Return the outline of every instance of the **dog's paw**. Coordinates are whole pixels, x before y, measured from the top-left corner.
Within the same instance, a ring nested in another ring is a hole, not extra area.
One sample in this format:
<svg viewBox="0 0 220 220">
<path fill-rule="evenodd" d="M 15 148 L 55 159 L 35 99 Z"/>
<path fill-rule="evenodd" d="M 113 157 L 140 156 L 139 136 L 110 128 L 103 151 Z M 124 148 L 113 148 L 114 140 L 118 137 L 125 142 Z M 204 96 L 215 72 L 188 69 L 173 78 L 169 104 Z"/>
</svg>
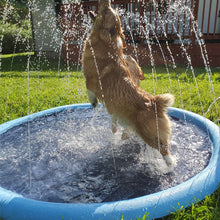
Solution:
<svg viewBox="0 0 220 220">
<path fill-rule="evenodd" d="M 98 100 L 96 98 L 92 100 L 91 104 L 93 108 L 96 108 L 98 105 Z"/>
<path fill-rule="evenodd" d="M 173 166 L 174 164 L 173 157 L 172 159 L 171 155 L 167 155 L 163 156 L 163 157 L 165 161 L 168 166 Z"/>
<path fill-rule="evenodd" d="M 95 94 L 91 91 L 87 89 L 88 97 L 89 95 L 89 100 L 93 108 L 96 108 L 98 105 L 98 101 Z"/>
<path fill-rule="evenodd" d="M 122 134 L 121 138 L 122 140 L 126 140 L 129 139 L 129 134 L 128 133 L 124 131 Z"/>
</svg>

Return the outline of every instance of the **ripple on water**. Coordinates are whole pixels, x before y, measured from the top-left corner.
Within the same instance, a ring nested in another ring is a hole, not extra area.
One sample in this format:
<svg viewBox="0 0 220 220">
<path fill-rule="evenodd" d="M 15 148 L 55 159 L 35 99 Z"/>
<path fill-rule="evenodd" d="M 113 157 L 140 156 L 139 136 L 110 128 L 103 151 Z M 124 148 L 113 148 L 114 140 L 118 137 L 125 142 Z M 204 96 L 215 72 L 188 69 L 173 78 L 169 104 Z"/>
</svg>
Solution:
<svg viewBox="0 0 220 220">
<path fill-rule="evenodd" d="M 26 197 L 44 201 L 73 203 L 80 202 L 86 203 L 95 202 L 102 202 L 120 200 L 132 198 L 157 192 L 172 187 L 185 181 L 202 171 L 208 164 L 211 154 L 211 143 L 207 135 L 196 126 L 177 119 L 172 119 L 173 131 L 170 146 L 170 150 L 175 160 L 175 165 L 171 168 L 167 167 L 159 152 L 149 147 L 133 134 L 126 142 L 121 140 L 121 130 L 116 135 L 112 135 L 110 127 L 111 127 L 110 118 L 103 108 L 99 112 L 89 109 L 72 110 L 42 117 L 30 122 L 28 127 L 27 123 L 17 126 L 0 135 L 0 183 L 2 187 L 19 193 Z"/>
</svg>

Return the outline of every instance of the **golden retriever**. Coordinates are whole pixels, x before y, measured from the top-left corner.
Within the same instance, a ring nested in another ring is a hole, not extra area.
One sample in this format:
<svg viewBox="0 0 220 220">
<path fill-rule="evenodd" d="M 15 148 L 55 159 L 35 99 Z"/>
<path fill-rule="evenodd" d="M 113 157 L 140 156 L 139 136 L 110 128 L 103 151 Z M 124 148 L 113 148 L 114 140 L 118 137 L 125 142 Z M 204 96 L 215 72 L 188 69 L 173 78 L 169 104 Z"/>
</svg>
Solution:
<svg viewBox="0 0 220 220">
<path fill-rule="evenodd" d="M 118 121 L 122 125 L 130 128 L 148 144 L 153 147 L 159 150 L 168 165 L 173 163 L 172 159 L 168 150 L 170 135 L 171 137 L 171 123 L 167 113 L 167 107 L 172 105 L 174 101 L 173 95 L 169 94 L 159 95 L 153 96 L 140 88 L 134 81 L 124 58 L 123 47 L 124 36 L 122 31 L 120 19 L 116 11 L 112 9 L 108 0 L 100 0 L 99 5 L 99 10 L 91 32 L 88 38 L 85 42 L 84 46 L 82 59 L 83 71 L 86 81 L 86 85 L 88 93 L 89 99 L 93 107 L 96 107 L 98 103 L 97 98 L 103 103 L 109 113 L 112 117 L 112 121 Z"/>
</svg>

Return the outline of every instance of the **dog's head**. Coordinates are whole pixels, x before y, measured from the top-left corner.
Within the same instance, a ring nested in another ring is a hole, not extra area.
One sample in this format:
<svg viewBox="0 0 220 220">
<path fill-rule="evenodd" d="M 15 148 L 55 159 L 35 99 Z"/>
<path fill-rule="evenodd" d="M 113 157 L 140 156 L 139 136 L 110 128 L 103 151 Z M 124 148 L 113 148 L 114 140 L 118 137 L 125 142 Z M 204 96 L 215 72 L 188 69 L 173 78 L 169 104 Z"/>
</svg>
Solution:
<svg viewBox="0 0 220 220">
<path fill-rule="evenodd" d="M 115 37 L 120 36 L 123 40 L 124 38 L 124 36 L 123 31 L 121 27 L 121 22 L 120 18 L 118 14 L 115 10 L 111 8 L 110 0 L 99 0 L 99 6 L 98 15 L 92 12 L 89 13 L 91 19 L 94 23 L 94 26 L 99 29 L 104 29 L 108 31 L 110 33 L 111 37 Z"/>
</svg>

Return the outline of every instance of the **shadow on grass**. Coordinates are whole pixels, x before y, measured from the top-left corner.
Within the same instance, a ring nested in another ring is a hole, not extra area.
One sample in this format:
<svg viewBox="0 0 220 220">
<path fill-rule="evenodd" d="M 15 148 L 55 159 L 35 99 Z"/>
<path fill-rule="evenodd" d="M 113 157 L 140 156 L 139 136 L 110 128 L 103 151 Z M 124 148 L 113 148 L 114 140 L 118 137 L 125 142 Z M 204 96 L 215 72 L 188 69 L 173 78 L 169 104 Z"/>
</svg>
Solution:
<svg viewBox="0 0 220 220">
<path fill-rule="evenodd" d="M 33 71 L 55 71 L 59 72 L 68 71 L 81 71 L 81 67 L 79 66 L 74 66 L 70 64 L 69 68 L 64 61 L 64 60 L 57 58 L 50 58 L 43 56 L 36 56 L 32 53 L 30 54 L 24 53 L 22 54 L 2 55 L 1 60 L 2 61 L 1 68 L 1 72 L 7 72 L 12 71 L 23 72 L 28 70 Z"/>
<path fill-rule="evenodd" d="M 185 77 L 185 79 L 189 78 L 190 79 L 194 77 L 198 77 L 201 79 L 206 79 L 210 73 L 207 73 L 205 67 L 193 67 L 192 69 L 186 66 L 181 65 L 177 65 L 176 68 L 168 67 L 167 69 L 164 64 L 159 66 L 156 66 L 154 71 L 154 67 L 152 72 L 152 67 L 148 66 L 146 66 L 142 67 L 143 72 L 150 74 L 156 74 L 157 78 L 160 79 L 164 76 L 168 74 L 170 78 L 175 78 L 173 79 L 180 78 L 182 81 Z M 220 69 L 214 68 L 210 70 L 213 73 L 219 73 L 220 71 Z"/>
<path fill-rule="evenodd" d="M 28 75 L 23 73 L 29 71 L 34 73 L 30 73 L 29 77 L 34 78 L 47 78 L 51 77 L 62 78 L 68 77 L 83 78 L 83 74 L 81 72 L 81 66 L 67 65 L 61 57 L 61 59 L 57 58 L 49 58 L 44 55 L 40 56 L 36 56 L 32 53 L 22 53 L 24 54 L 19 54 L 3 55 L 1 59 L 2 62 L 0 72 L 1 70 L 1 77 L 8 77 L 8 72 L 10 72 L 10 77 L 16 78 L 26 76 Z M 143 66 L 142 69 L 145 74 L 149 75 L 156 74 L 158 81 L 164 78 L 168 78 L 176 80 L 177 78 L 181 81 L 194 81 L 194 77 L 192 71 L 189 67 L 179 65 L 174 70 L 171 66 L 167 69 L 164 64 L 164 66 L 158 66 L 152 71 L 152 66 Z M 194 68 L 194 72 L 195 76 L 200 78 L 201 80 L 209 78 L 205 68 Z M 213 69 L 212 71 L 213 75 L 220 72 L 220 69 Z M 215 76 L 214 78 L 215 82 L 220 80 L 219 76 Z"/>
<path fill-rule="evenodd" d="M 29 54 L 26 53 L 22 54 L 3 55 L 1 59 L 2 62 L 0 71 L 1 71 L 0 77 L 3 78 L 9 78 L 7 77 L 14 78 L 39 78 L 37 79 L 46 78 L 70 78 L 83 79 L 83 75 L 81 71 L 81 67 L 79 66 L 75 66 L 71 65 L 68 67 L 64 61 L 57 58 L 54 58 L 38 57 L 32 54 L 34 53 Z"/>
<path fill-rule="evenodd" d="M 0 75 L 0 78 L 34 78 L 38 79 L 55 78 L 60 79 L 65 78 L 63 79 L 69 78 L 82 79 L 84 78 L 82 73 L 80 72 L 75 72 L 68 74 L 60 73 L 62 74 L 52 74 L 48 73 L 48 75 L 44 74 L 44 72 L 38 73 L 32 73 L 28 74 L 23 72 L 24 73 L 16 73 L 4 74 L 4 73 Z"/>
</svg>

